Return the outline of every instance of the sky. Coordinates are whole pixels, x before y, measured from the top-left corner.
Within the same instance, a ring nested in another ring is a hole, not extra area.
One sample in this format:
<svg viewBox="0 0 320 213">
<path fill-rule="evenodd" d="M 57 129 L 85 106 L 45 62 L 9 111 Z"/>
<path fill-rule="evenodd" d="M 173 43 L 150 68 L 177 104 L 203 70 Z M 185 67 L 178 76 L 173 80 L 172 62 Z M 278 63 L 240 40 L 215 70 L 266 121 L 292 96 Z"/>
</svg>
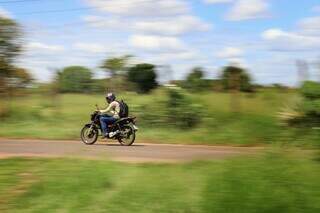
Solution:
<svg viewBox="0 0 320 213">
<path fill-rule="evenodd" d="M 79 65 L 86 66 L 95 71 L 97 77 L 104 77 L 104 73 L 98 68 L 104 59 L 128 54 L 133 56 L 131 63 L 151 63 L 164 67 L 162 75 L 166 75 L 168 79 L 183 79 L 193 67 L 198 66 L 203 67 L 208 78 L 216 78 L 221 72 L 222 67 L 232 64 L 244 67 L 248 70 L 256 83 L 265 84 L 279 83 L 293 86 L 298 84 L 296 60 L 305 60 L 309 66 L 310 80 L 320 80 L 320 0 L 314 0 L 198 0 L 0 0 L 0 16 L 14 19 L 22 26 L 24 43 L 23 52 L 17 63 L 30 71 L 38 81 L 50 81 L 55 70 L 72 65 Z"/>
</svg>

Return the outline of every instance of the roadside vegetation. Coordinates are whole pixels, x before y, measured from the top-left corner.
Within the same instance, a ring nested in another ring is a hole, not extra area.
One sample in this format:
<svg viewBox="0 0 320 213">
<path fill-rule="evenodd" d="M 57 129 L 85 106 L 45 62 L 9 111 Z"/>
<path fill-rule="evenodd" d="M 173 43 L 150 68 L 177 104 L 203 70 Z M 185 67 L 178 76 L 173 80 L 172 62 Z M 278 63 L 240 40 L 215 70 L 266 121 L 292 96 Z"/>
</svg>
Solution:
<svg viewBox="0 0 320 213">
<path fill-rule="evenodd" d="M 227 93 L 204 92 L 195 94 L 191 94 L 181 91 L 162 89 L 157 89 L 150 94 L 140 95 L 130 92 L 119 93 L 119 98 L 126 100 L 130 107 L 131 115 L 138 117 L 138 124 L 140 128 L 138 140 L 162 143 L 220 144 L 245 145 L 253 145 L 279 143 L 283 143 L 299 145 L 317 145 L 319 140 L 319 130 L 310 128 L 286 127 L 277 116 L 285 104 L 300 97 L 296 91 L 280 92 L 274 89 L 267 89 L 254 94 L 239 93 L 241 106 L 236 113 L 230 105 L 231 94 Z M 0 125 L 0 137 L 26 138 L 57 139 L 77 139 L 82 125 L 89 121 L 90 113 L 95 109 L 94 103 L 105 106 L 105 101 L 102 94 L 61 94 L 56 97 L 49 96 L 44 93 L 33 93 L 23 97 L 15 98 L 11 103 L 11 114 L 3 119 Z"/>
<path fill-rule="evenodd" d="M 67 159 L 32 159 L 14 158 L 0 161 L 0 212 L 7 212 L 137 212 L 271 212 L 307 212 L 314 213 L 320 211 L 320 183 L 319 162 L 315 160 L 313 155 L 287 150 L 285 154 L 278 151 L 266 153 L 258 156 L 233 158 L 229 160 L 195 162 L 184 164 L 131 164 L 89 160 Z"/>
</svg>

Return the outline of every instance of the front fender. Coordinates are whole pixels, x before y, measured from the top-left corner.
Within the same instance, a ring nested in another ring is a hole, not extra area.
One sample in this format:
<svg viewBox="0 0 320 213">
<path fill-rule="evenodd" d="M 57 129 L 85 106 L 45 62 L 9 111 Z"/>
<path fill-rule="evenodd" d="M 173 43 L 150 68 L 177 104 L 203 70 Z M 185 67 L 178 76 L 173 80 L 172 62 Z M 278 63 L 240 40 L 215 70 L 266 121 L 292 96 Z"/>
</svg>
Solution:
<svg viewBox="0 0 320 213">
<path fill-rule="evenodd" d="M 98 131 L 99 127 L 95 124 L 87 123 L 89 124 L 85 124 L 84 126 L 90 128 L 93 124 L 93 128 L 97 129 Z"/>
</svg>

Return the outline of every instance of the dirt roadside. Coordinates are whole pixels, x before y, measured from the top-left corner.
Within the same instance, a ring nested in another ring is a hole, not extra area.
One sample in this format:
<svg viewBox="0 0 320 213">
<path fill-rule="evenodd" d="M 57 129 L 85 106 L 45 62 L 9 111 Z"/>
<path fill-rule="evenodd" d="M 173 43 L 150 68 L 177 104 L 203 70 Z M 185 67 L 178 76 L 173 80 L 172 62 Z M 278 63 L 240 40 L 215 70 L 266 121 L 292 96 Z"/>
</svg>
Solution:
<svg viewBox="0 0 320 213">
<path fill-rule="evenodd" d="M 17 157 L 71 157 L 93 159 L 108 159 L 117 161 L 130 162 L 183 162 L 195 160 L 222 159 L 229 157 L 240 155 L 250 155 L 255 154 L 264 149 L 263 147 L 240 147 L 218 146 L 192 145 L 155 144 L 143 143 L 137 143 L 130 147 L 122 146 L 117 143 L 108 143 L 104 141 L 100 141 L 93 145 L 85 145 L 80 141 L 68 141 L 40 140 L 0 139 L 0 158 Z"/>
</svg>

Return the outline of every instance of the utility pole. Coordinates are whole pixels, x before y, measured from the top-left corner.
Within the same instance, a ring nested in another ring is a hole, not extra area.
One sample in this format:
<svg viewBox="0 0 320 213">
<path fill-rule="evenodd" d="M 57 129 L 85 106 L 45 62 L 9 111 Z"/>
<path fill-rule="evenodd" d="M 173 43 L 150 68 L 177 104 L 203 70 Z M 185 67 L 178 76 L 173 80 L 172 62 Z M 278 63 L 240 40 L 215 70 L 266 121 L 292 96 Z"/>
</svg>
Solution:
<svg viewBox="0 0 320 213">
<path fill-rule="evenodd" d="M 303 60 L 299 60 L 301 59 L 297 60 L 296 59 L 296 64 L 298 75 L 298 84 L 299 86 L 305 81 L 309 79 L 309 66 L 307 62 Z"/>
</svg>

